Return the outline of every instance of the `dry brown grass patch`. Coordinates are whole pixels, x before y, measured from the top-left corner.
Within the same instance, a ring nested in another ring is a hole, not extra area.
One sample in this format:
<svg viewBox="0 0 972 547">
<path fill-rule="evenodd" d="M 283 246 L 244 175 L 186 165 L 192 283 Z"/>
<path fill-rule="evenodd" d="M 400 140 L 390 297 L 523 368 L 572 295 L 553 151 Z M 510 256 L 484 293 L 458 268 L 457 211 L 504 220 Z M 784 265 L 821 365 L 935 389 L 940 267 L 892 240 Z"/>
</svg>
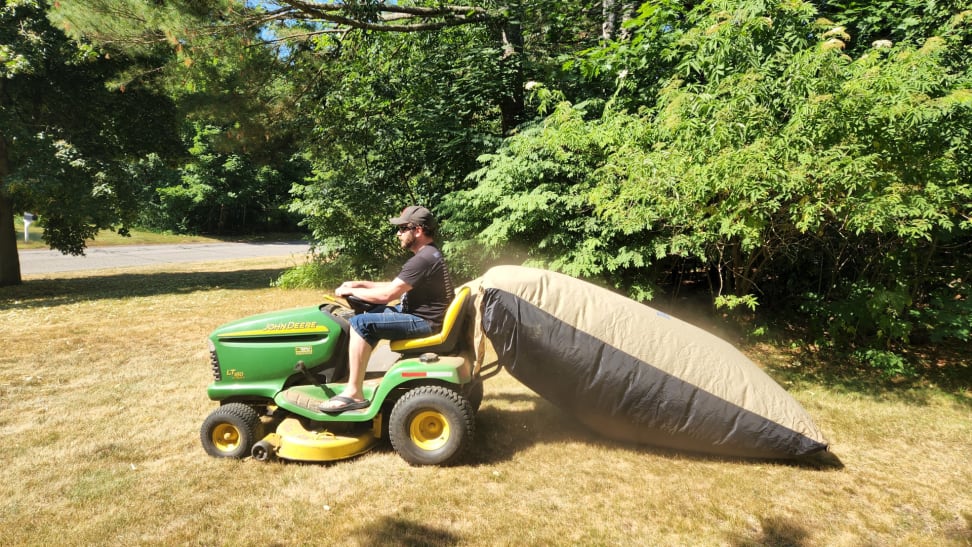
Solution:
<svg viewBox="0 0 972 547">
<path fill-rule="evenodd" d="M 606 442 L 505 374 L 488 381 L 473 448 L 463 464 L 452 468 L 411 468 L 386 446 L 349 461 L 308 465 L 219 460 L 206 456 L 199 443 L 199 425 L 215 405 L 204 394 L 210 378 L 204 338 L 219 323 L 249 314 L 319 302 L 317 291 L 268 289 L 268 281 L 287 264 L 281 258 L 29 278 L 23 287 L 0 289 L 0 435 L 5 453 L 0 484 L 0 537 L 9 545 L 272 545 L 423 545 L 968 545 L 972 540 L 972 463 L 972 405 L 935 388 L 858 392 L 809 379 L 786 386 L 826 431 L 844 468 L 721 459 Z"/>
</svg>

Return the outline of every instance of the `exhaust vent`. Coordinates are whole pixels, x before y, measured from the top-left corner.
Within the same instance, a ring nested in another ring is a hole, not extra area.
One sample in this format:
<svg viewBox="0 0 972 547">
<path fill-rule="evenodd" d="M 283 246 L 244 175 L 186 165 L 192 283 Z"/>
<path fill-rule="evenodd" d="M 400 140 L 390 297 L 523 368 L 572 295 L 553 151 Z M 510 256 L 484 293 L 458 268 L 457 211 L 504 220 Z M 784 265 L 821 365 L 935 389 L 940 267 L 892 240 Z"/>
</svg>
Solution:
<svg viewBox="0 0 972 547">
<path fill-rule="evenodd" d="M 218 383 L 221 379 L 221 369 L 218 357 L 216 352 L 214 348 L 210 348 L 210 363 L 213 375 L 214 381 Z"/>
</svg>

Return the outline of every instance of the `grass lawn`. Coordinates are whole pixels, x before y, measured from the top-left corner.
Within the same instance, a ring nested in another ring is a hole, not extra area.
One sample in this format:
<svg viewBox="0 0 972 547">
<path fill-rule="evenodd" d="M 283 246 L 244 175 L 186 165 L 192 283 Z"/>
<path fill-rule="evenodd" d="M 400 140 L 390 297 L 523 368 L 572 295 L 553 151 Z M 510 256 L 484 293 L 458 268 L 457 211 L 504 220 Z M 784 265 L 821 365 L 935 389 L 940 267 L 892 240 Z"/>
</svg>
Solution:
<svg viewBox="0 0 972 547">
<path fill-rule="evenodd" d="M 102 230 L 95 239 L 86 241 L 87 246 L 137 245 L 189 243 L 205 243 L 227 241 L 225 239 L 203 236 L 157 233 L 137 229 L 133 229 L 128 236 L 122 236 L 110 230 Z M 15 223 L 18 250 L 31 249 L 49 249 L 48 245 L 42 240 L 43 228 L 34 223 L 30 226 L 28 236 L 25 241 L 23 219 L 17 216 Z M 276 239 L 277 233 L 265 236 L 259 236 L 259 239 Z M 289 234 L 285 239 L 294 239 L 294 234 Z"/>
<path fill-rule="evenodd" d="M 779 380 L 810 413 L 828 437 L 843 466 L 813 467 L 762 461 L 729 460 L 608 442 L 575 422 L 505 373 L 487 382 L 473 447 L 461 465 L 447 468 L 412 468 L 386 446 L 352 460 L 328 464 L 263 463 L 209 458 L 201 448 L 198 428 L 215 405 L 205 395 L 211 376 L 205 339 L 216 325 L 248 314 L 319 303 L 320 291 L 268 288 L 269 281 L 293 262 L 289 257 L 26 277 L 22 286 L 0 288 L 0 439 L 7 454 L 0 470 L 0 536 L 4 545 L 728 545 L 909 545 L 972 545 L 972 398 L 969 391 L 922 386 L 856 389 L 823 379 L 779 372 L 792 365 L 793 355 L 769 345 L 742 348 Z"/>
</svg>

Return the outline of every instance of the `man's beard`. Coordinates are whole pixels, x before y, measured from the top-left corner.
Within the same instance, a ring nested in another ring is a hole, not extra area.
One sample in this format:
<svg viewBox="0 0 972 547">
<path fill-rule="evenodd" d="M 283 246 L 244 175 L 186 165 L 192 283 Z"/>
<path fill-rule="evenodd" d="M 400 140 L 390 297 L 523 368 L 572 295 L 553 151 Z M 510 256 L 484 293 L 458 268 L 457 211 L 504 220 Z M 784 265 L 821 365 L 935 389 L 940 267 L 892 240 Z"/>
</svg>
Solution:
<svg viewBox="0 0 972 547">
<path fill-rule="evenodd" d="M 411 250 L 414 245 L 416 241 L 414 234 L 410 232 L 401 240 L 401 244 L 402 248 L 407 250 Z"/>
</svg>

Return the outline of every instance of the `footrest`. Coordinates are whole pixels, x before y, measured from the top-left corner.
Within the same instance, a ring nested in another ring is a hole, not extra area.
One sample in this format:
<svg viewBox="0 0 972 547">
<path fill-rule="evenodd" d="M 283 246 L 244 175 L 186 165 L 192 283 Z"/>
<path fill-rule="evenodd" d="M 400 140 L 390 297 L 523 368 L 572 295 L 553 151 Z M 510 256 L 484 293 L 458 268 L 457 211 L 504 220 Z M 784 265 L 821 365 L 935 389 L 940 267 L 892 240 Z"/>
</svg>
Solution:
<svg viewBox="0 0 972 547">
<path fill-rule="evenodd" d="M 329 399 L 323 396 L 318 397 L 304 393 L 300 390 L 290 389 L 285 392 L 286 401 L 305 409 L 317 412 L 321 404 Z"/>
</svg>

